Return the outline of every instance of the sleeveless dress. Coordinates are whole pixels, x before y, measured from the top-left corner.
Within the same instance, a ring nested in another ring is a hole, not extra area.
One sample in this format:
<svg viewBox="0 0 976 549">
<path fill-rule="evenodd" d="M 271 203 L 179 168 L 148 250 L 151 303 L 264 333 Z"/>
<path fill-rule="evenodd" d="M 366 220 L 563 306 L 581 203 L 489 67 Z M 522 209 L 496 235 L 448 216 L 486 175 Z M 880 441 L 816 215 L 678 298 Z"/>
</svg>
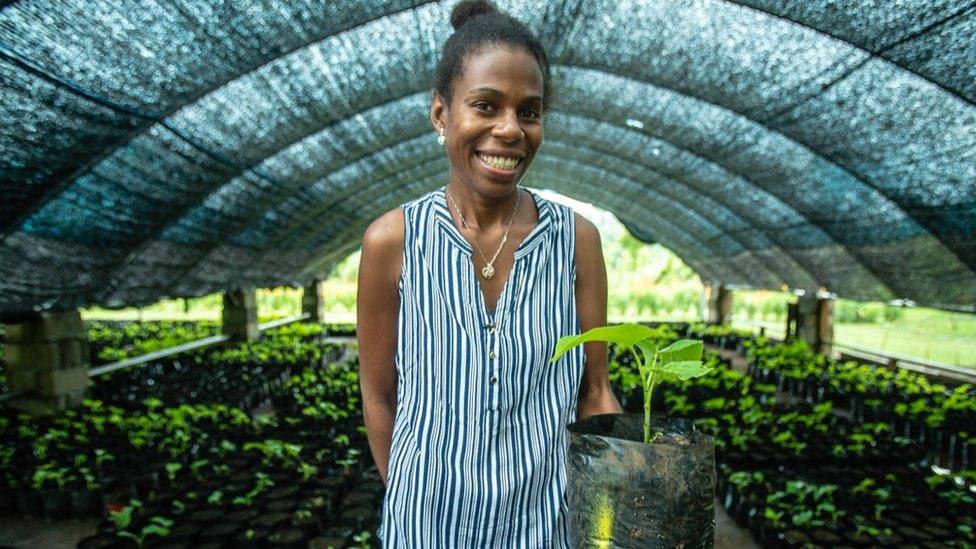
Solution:
<svg viewBox="0 0 976 549">
<path fill-rule="evenodd" d="M 584 366 L 584 346 L 578 346 L 552 364 L 548 362 L 559 337 L 580 332 L 575 297 L 574 218 L 572 208 L 546 200 L 529 190 L 538 208 L 539 222 L 515 250 L 515 263 L 493 312 L 486 304 L 471 261 L 473 249 L 451 219 L 443 187 L 403 204 L 406 231 L 402 274 L 398 284 L 400 301 L 396 358 L 397 408 L 378 538 L 389 548 L 510 548 L 572 548 L 568 526 L 566 462 L 568 443 L 565 425 L 576 421 L 577 397 Z"/>
</svg>

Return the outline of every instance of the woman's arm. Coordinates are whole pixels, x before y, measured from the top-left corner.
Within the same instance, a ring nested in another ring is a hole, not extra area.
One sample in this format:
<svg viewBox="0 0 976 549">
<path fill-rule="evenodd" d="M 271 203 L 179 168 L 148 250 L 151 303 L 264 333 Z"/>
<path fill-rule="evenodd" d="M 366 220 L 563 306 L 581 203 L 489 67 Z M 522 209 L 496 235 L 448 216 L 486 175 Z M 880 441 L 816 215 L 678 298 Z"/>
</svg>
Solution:
<svg viewBox="0 0 976 549">
<path fill-rule="evenodd" d="M 397 384 L 395 366 L 395 355 L 397 344 L 397 318 L 400 305 L 397 286 L 402 266 L 404 233 L 403 211 L 398 208 L 385 214 L 373 222 L 364 233 L 358 278 L 357 297 L 357 337 L 359 348 L 360 383 L 364 418 L 370 449 L 384 484 L 386 484 L 396 407 Z"/>
<path fill-rule="evenodd" d="M 577 308 L 581 333 L 595 327 L 605 326 L 607 321 L 607 276 L 599 231 L 591 222 L 577 213 L 575 217 L 576 237 L 575 249 L 577 274 L 576 283 Z M 594 341 L 584 343 L 585 357 L 585 367 L 578 396 L 577 419 L 583 419 L 592 415 L 611 413 L 623 413 L 622 408 L 611 390 L 608 374 L 608 350 L 606 342 Z"/>
</svg>

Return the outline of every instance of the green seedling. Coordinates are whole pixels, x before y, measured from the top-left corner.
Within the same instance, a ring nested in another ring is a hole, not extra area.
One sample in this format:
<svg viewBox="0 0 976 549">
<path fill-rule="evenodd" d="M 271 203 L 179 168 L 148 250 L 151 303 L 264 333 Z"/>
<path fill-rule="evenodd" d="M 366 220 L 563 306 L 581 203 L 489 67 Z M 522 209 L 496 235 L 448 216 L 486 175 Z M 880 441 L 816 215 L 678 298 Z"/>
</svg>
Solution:
<svg viewBox="0 0 976 549">
<path fill-rule="evenodd" d="M 168 478 L 171 482 L 175 482 L 176 476 L 177 474 L 183 467 L 182 463 L 176 462 L 167 462 L 165 466 Z"/>
<path fill-rule="evenodd" d="M 190 468 L 194 476 L 197 480 L 201 481 L 205 480 L 205 476 L 203 470 L 204 467 L 211 464 L 210 460 L 206 459 L 199 459 L 190 463 Z"/>
<path fill-rule="evenodd" d="M 38 466 L 31 478 L 32 485 L 35 489 L 40 490 L 52 485 L 56 484 L 58 488 L 63 490 L 68 483 L 77 478 L 68 467 L 59 467 L 53 462 L 48 462 Z"/>
<path fill-rule="evenodd" d="M 138 534 L 124 530 L 117 533 L 121 537 L 127 537 L 133 539 L 139 547 L 143 547 L 148 536 L 153 535 L 161 537 L 167 537 L 170 533 L 170 528 L 173 524 L 173 520 L 160 516 L 154 516 L 149 519 L 149 523 L 141 529 Z"/>
<path fill-rule="evenodd" d="M 372 546 L 371 539 L 372 536 L 368 530 L 364 530 L 359 533 L 353 536 L 353 541 L 357 544 L 352 546 L 353 547 L 364 549 L 367 549 Z"/>
<path fill-rule="evenodd" d="M 210 494 L 207 499 L 207 502 L 213 505 L 222 505 L 223 492 L 220 490 L 216 490 Z"/>
<path fill-rule="evenodd" d="M 88 491 L 94 491 L 98 489 L 100 485 L 95 476 L 92 472 L 90 468 L 86 467 L 79 467 L 78 472 L 84 482 L 85 486 Z"/>
<path fill-rule="evenodd" d="M 118 531 L 124 531 L 130 524 L 132 520 L 134 511 L 142 508 L 142 502 L 137 499 L 130 499 L 129 503 L 117 511 L 110 511 L 109 518 Z"/>
<path fill-rule="evenodd" d="M 563 336 L 558 340 L 550 362 L 554 362 L 574 347 L 589 341 L 605 341 L 627 348 L 633 356 L 641 377 L 641 382 L 644 393 L 644 443 L 650 443 L 657 439 L 661 433 L 655 433 L 653 439 L 651 435 L 651 404 L 654 387 L 664 380 L 686 380 L 707 374 L 712 368 L 702 363 L 703 343 L 699 340 L 679 340 L 660 350 L 652 341 L 659 336 L 658 332 L 644 325 L 633 323 L 627 323 L 614 326 L 597 327 L 577 335 Z"/>
<path fill-rule="evenodd" d="M 264 457 L 264 463 L 268 465 L 272 465 L 276 462 L 286 463 L 284 464 L 296 463 L 300 460 L 302 445 L 289 443 L 276 439 L 267 439 L 260 442 L 246 442 L 243 446 L 243 451 L 248 452 L 254 450 L 260 451 Z"/>
<path fill-rule="evenodd" d="M 770 515 L 778 515 L 781 519 L 785 516 L 790 517 L 793 525 L 800 527 L 822 527 L 828 524 L 836 524 L 839 518 L 846 514 L 843 510 L 839 510 L 834 503 L 833 496 L 838 489 L 838 485 L 824 485 L 814 484 L 803 481 L 788 481 L 783 489 L 767 494 L 766 499 L 766 518 L 772 520 Z"/>
<path fill-rule="evenodd" d="M 231 502 L 235 505 L 251 506 L 253 502 L 253 498 L 275 484 L 267 474 L 259 471 L 255 473 L 255 485 L 248 493 L 242 496 L 235 497 Z"/>
<path fill-rule="evenodd" d="M 95 457 L 96 467 L 101 467 L 108 461 L 112 461 L 115 459 L 114 455 L 106 450 L 102 449 L 94 449 Z"/>
<path fill-rule="evenodd" d="M 300 461 L 300 472 L 304 481 L 307 482 L 318 472 L 318 467 L 303 461 Z"/>
</svg>

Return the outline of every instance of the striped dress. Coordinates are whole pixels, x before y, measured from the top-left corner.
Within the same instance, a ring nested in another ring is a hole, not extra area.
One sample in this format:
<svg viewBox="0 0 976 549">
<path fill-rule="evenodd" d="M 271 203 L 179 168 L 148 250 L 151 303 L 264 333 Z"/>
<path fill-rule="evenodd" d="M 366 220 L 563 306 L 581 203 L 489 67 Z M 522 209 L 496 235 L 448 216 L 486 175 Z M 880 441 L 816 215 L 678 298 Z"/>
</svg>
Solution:
<svg viewBox="0 0 976 549">
<path fill-rule="evenodd" d="M 515 263 L 494 311 L 488 310 L 471 259 L 473 250 L 450 216 L 443 187 L 404 204 L 405 240 L 402 274 L 398 284 L 400 299 L 396 360 L 397 406 L 379 536 L 386 548 L 506 548 L 571 547 L 566 496 L 566 424 L 575 422 L 578 391 L 584 365 L 583 346 L 577 347 L 552 364 L 548 362 L 557 340 L 563 335 L 580 333 L 575 300 L 574 218 L 572 209 L 531 193 L 539 212 L 539 222 L 515 250 Z"/>
</svg>

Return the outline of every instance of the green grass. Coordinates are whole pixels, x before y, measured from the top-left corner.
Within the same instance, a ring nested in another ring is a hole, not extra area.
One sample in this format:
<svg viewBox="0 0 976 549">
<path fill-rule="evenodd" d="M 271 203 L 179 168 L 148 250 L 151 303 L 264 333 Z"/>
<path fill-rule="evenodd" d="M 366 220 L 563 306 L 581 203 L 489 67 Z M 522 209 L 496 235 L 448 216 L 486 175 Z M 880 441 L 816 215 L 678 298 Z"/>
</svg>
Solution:
<svg viewBox="0 0 976 549">
<path fill-rule="evenodd" d="M 976 314 L 954 313 L 925 308 L 910 308 L 905 310 L 905 316 L 894 324 L 906 330 L 918 331 L 940 337 L 967 338 L 976 345 Z"/>
<path fill-rule="evenodd" d="M 835 323 L 834 328 L 834 341 L 838 344 L 868 350 L 877 350 L 960 366 L 976 367 L 976 316 L 921 308 L 904 309 L 902 317 L 892 322 L 864 323 Z M 737 318 L 732 322 L 733 326 L 757 330 L 759 325 L 766 326 L 768 335 L 782 338 L 786 321 L 762 321 Z"/>
<path fill-rule="evenodd" d="M 894 323 L 876 325 L 866 324 L 837 324 L 834 328 L 834 340 L 840 344 L 869 349 L 876 349 L 961 366 L 976 367 L 976 321 L 950 323 L 941 315 L 932 315 L 922 311 L 908 311 L 906 318 Z"/>
</svg>

